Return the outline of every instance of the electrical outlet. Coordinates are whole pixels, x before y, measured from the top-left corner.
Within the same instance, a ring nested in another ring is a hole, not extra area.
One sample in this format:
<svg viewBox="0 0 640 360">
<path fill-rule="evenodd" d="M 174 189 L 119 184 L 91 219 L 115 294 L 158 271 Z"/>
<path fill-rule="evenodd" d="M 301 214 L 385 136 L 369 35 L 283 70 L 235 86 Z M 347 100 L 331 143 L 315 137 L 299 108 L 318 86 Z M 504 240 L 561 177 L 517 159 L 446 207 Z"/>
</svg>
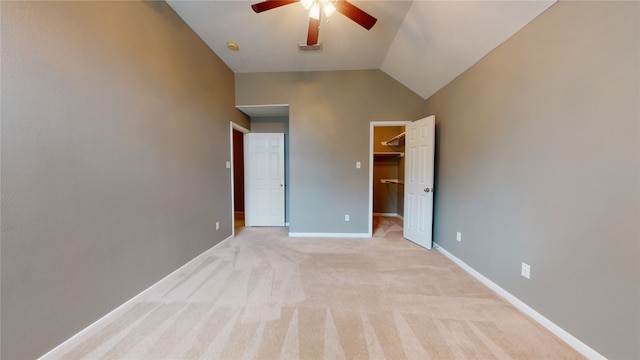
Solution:
<svg viewBox="0 0 640 360">
<path fill-rule="evenodd" d="M 350 216 L 347 214 L 345 214 L 345 220 L 346 222 L 350 221 Z"/>
<path fill-rule="evenodd" d="M 521 275 L 524 277 L 528 279 L 530 279 L 530 272 L 531 270 L 530 265 L 523 262 L 522 261 L 521 271 Z"/>
<path fill-rule="evenodd" d="M 220 229 L 220 225 L 219 221 L 215 223 L 215 229 L 218 230 Z"/>
<path fill-rule="evenodd" d="M 456 236 L 456 240 L 459 242 L 461 242 L 461 232 L 457 232 Z"/>
</svg>

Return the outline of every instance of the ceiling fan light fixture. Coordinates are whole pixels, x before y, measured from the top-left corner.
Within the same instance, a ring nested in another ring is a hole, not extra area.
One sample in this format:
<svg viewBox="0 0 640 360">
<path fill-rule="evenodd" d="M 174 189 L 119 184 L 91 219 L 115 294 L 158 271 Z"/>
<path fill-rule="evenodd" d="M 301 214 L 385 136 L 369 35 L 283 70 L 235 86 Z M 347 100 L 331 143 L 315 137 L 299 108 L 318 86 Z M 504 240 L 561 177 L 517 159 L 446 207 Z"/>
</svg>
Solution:
<svg viewBox="0 0 640 360">
<path fill-rule="evenodd" d="M 316 1 L 312 0 L 300 0 L 301 5 L 302 5 L 305 10 L 309 10 L 314 2 Z"/>
<path fill-rule="evenodd" d="M 315 1 L 311 6 L 311 7 L 309 11 L 309 17 L 315 19 L 315 20 L 319 20 L 320 16 L 320 7 L 317 1 Z"/>
<path fill-rule="evenodd" d="M 377 21 L 377 19 L 351 3 L 347 0 L 265 0 L 258 3 L 252 4 L 251 7 L 256 13 L 260 13 L 293 3 L 300 3 L 306 10 L 308 8 L 309 22 L 306 45 L 311 46 L 318 43 L 318 36 L 320 28 L 320 19 L 324 11 L 327 20 L 334 12 L 339 12 L 367 30 L 371 29 Z"/>
<path fill-rule="evenodd" d="M 309 17 L 316 20 L 319 20 L 321 11 L 323 12 L 327 18 L 331 16 L 337 10 L 336 6 L 337 0 L 299 0 L 301 5 L 307 10 L 309 11 Z"/>
<path fill-rule="evenodd" d="M 333 1 L 328 0 L 324 0 L 326 1 L 323 1 L 323 9 L 326 17 L 329 18 L 336 10 L 336 8 Z"/>
</svg>

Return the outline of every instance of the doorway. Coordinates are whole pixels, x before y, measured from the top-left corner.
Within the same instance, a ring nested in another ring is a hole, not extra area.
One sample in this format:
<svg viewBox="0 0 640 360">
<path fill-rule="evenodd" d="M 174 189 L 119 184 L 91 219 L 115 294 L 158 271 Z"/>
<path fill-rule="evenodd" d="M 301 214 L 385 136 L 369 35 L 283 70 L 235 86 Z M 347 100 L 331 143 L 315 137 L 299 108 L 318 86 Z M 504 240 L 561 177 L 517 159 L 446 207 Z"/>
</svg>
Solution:
<svg viewBox="0 0 640 360">
<path fill-rule="evenodd" d="M 244 227 L 244 205 L 244 184 L 245 180 L 244 169 L 244 134 L 249 133 L 249 130 L 231 121 L 230 126 L 231 176 L 232 212 L 231 216 L 232 222 L 232 237 Z"/>
<path fill-rule="evenodd" d="M 404 204 L 400 209 L 401 214 L 395 213 L 403 218 L 403 237 L 415 243 L 428 249 L 432 248 L 433 193 L 435 137 L 435 116 L 431 115 L 420 120 L 400 122 L 370 122 L 370 157 L 369 178 L 370 190 L 369 204 L 370 216 L 369 225 L 370 233 L 373 234 L 374 198 L 374 184 L 381 183 L 388 185 L 403 186 L 396 194 L 401 194 L 402 199 L 397 202 Z M 378 178 L 374 181 L 374 170 L 376 158 L 386 158 L 391 157 L 400 159 L 397 172 L 398 177 Z M 402 126 L 407 130 L 383 141 L 383 131 L 375 132 L 379 127 Z"/>
<path fill-rule="evenodd" d="M 284 226 L 289 226 L 289 167 L 289 105 L 244 105 L 236 107 L 249 118 L 250 130 L 232 122 L 230 124 L 230 153 L 232 172 L 231 170 L 232 237 L 246 225 L 244 216 L 246 209 L 245 199 L 246 195 L 244 187 L 246 182 L 244 155 L 244 148 L 246 140 L 244 136 L 249 133 L 284 133 L 284 144 L 285 156 L 284 160 L 285 176 L 284 182 L 285 200 L 285 221 Z M 234 141 L 234 130 L 238 132 L 236 136 Z M 234 143 L 236 147 L 234 152 Z"/>
<path fill-rule="evenodd" d="M 369 228 L 372 235 L 380 224 L 380 217 L 396 218 L 401 222 L 403 217 L 404 197 L 404 135 L 405 127 L 411 121 L 375 121 L 370 123 L 369 202 Z"/>
</svg>

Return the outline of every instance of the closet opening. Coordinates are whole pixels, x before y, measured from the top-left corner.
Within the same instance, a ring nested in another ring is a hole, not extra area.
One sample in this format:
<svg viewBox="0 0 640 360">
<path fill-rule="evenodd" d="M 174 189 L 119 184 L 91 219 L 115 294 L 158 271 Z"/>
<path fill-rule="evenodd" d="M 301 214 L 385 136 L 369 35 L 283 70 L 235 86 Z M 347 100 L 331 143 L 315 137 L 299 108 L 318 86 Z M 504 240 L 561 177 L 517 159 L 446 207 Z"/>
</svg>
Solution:
<svg viewBox="0 0 640 360">
<path fill-rule="evenodd" d="M 390 222 L 397 223 L 401 228 L 404 212 L 404 171 L 405 163 L 404 159 L 405 141 L 404 137 L 405 131 L 405 126 L 410 121 L 390 121 L 386 122 L 371 122 L 370 133 L 370 226 L 372 234 L 383 225 Z"/>
</svg>

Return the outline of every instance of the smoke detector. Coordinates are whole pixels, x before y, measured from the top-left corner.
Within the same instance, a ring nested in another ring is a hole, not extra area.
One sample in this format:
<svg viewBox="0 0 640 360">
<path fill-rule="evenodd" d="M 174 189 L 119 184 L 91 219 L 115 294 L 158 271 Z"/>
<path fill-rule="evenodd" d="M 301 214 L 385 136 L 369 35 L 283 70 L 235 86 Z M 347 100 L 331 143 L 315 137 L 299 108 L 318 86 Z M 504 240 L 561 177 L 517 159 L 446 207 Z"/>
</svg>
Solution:
<svg viewBox="0 0 640 360">
<path fill-rule="evenodd" d="M 239 47 L 237 43 L 232 41 L 228 41 L 226 44 L 228 49 L 234 51 L 238 51 L 239 49 Z"/>
</svg>

